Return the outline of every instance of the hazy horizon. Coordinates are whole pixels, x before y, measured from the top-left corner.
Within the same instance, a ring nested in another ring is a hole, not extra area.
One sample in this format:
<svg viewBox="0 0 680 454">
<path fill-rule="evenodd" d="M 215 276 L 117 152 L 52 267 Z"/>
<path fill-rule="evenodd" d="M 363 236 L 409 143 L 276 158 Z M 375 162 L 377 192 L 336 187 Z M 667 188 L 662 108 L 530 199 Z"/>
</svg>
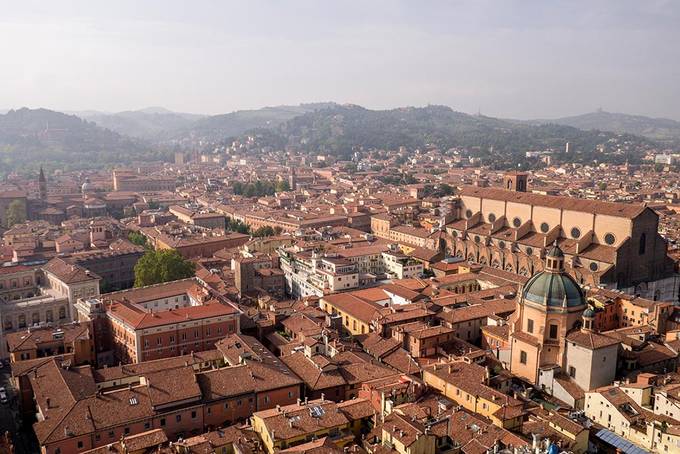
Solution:
<svg viewBox="0 0 680 454">
<path fill-rule="evenodd" d="M 233 113 L 245 110 L 255 110 L 267 108 L 273 108 L 289 106 L 294 106 L 308 103 L 299 103 L 295 105 L 290 104 L 282 105 L 261 106 L 260 108 L 244 109 L 240 109 L 209 114 L 205 114 L 198 112 L 192 112 L 174 111 L 161 106 L 149 106 L 136 109 L 127 109 L 120 111 L 107 111 L 95 109 L 73 110 L 60 109 L 42 106 L 20 106 L 8 108 L 0 108 L 0 114 L 4 114 L 11 110 L 17 110 L 22 108 L 37 109 L 42 108 L 70 115 L 75 115 L 88 120 L 90 116 L 101 115 L 115 115 L 127 112 L 139 112 L 152 109 L 161 109 L 166 110 L 170 113 L 188 115 L 195 115 L 198 117 L 203 117 Z M 669 117 L 648 116 L 635 113 L 636 112 L 614 112 L 602 108 L 598 108 L 590 111 L 577 114 L 566 115 L 561 117 L 535 117 L 529 118 L 503 117 L 495 116 L 489 113 L 481 112 L 481 115 L 493 118 L 508 120 L 531 121 L 539 121 L 543 120 L 547 121 L 594 113 L 598 111 L 614 114 L 622 114 L 636 116 L 642 116 L 652 118 L 680 121 Z M 373 108 L 365 106 L 359 106 L 372 110 L 388 110 L 398 108 L 405 108 L 409 107 L 420 108 L 426 107 L 426 105 L 418 106 L 412 106 L 405 105 L 383 108 Z M 478 112 L 468 112 L 457 110 L 460 112 L 472 115 L 478 114 Z M 333 101 L 308 102 L 311 103 L 318 103 L 333 102 Z M 335 103 L 339 105 L 345 105 L 353 103 Z"/>
<path fill-rule="evenodd" d="M 199 1 L 188 4 L 175 0 L 102 4 L 82 1 L 18 2 L 1 1 L 0 40 L 5 70 L 0 73 L 0 108 L 41 107 L 68 112 L 94 110 L 110 113 L 159 106 L 178 112 L 217 114 L 239 110 L 331 100 L 375 109 L 442 104 L 460 111 L 504 118 L 545 119 L 588 113 L 600 108 L 606 111 L 680 120 L 680 26 L 680 2 L 658 1 L 454 1 L 294 2 L 251 1 L 246 3 Z"/>
</svg>

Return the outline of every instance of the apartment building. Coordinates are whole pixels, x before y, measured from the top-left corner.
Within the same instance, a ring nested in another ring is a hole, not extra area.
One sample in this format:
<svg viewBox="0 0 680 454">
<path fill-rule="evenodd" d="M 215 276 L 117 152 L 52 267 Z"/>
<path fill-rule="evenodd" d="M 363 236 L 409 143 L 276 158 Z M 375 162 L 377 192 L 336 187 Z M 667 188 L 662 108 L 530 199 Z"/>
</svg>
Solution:
<svg viewBox="0 0 680 454">
<path fill-rule="evenodd" d="M 172 222 L 161 226 L 141 228 L 140 232 L 147 237 L 151 245 L 156 249 L 175 249 L 185 258 L 209 257 L 221 249 L 237 247 L 242 245 L 249 241 L 248 235 L 220 230 L 215 230 L 176 222 Z"/>
<path fill-rule="evenodd" d="M 430 356 L 434 356 L 440 351 L 439 349 L 446 346 L 454 340 L 454 330 L 443 325 L 431 326 L 424 322 L 420 321 L 397 326 L 392 331 L 392 337 L 400 342 L 402 346 L 412 357 L 417 358 Z"/>
<path fill-rule="evenodd" d="M 114 191 L 126 191 L 139 192 L 146 191 L 150 192 L 157 191 L 168 191 L 175 192 L 176 182 L 174 177 L 153 176 L 145 175 L 129 170 L 113 170 L 113 187 Z"/>
<path fill-rule="evenodd" d="M 587 417 L 610 432 L 627 440 L 639 446 L 657 453 L 676 452 L 680 446 L 680 425 L 679 421 L 662 414 L 656 414 L 651 408 L 643 406 L 644 401 L 634 398 L 634 394 L 627 392 L 622 386 L 607 386 L 586 393 L 584 410 Z"/>
<path fill-rule="evenodd" d="M 34 405 L 38 420 L 33 426 L 43 453 L 48 454 L 78 453 L 99 447 L 105 447 L 127 436 L 161 428 L 170 440 L 203 433 L 212 428 L 245 421 L 255 412 L 292 404 L 300 398 L 300 380 L 270 354 L 259 360 L 245 360 L 242 364 L 226 367 L 215 361 L 213 355 L 196 360 L 189 358 L 172 358 L 116 368 L 94 370 L 89 366 L 73 367 L 64 362 L 54 358 L 38 364 L 23 375 L 29 397 L 23 401 Z"/>
<path fill-rule="evenodd" d="M 18 362 L 66 354 L 71 356 L 72 365 L 89 364 L 95 364 L 95 358 L 94 339 L 90 331 L 89 323 L 72 323 L 61 325 L 55 328 L 46 327 L 10 333 L 5 336 L 10 360 L 13 365 Z"/>
<path fill-rule="evenodd" d="M 169 212 L 175 216 L 179 220 L 185 223 L 207 228 L 220 229 L 225 229 L 225 218 L 223 214 L 200 209 L 190 208 L 186 206 L 173 205 L 169 207 Z"/>
<path fill-rule="evenodd" d="M 300 297 L 309 296 L 322 296 L 326 294 L 355 289 L 373 283 L 379 279 L 402 279 L 419 277 L 423 272 L 423 265 L 399 251 L 395 244 L 373 244 L 362 246 L 349 246 L 335 248 L 330 252 L 320 254 L 313 250 L 297 251 L 293 248 L 281 248 L 277 250 L 281 260 L 281 268 L 286 276 L 287 290 L 291 295 Z"/>
<path fill-rule="evenodd" d="M 277 250 L 280 260 L 280 265 L 286 279 L 286 290 L 289 295 L 296 297 L 321 296 L 343 290 L 350 290 L 359 287 L 359 272 L 356 264 L 337 256 L 323 256 L 314 251 L 295 252 L 289 248 Z"/>
<path fill-rule="evenodd" d="M 270 295 L 283 296 L 285 292 L 285 278 L 284 273 L 279 267 L 279 259 L 277 255 L 261 254 L 248 254 L 248 256 L 242 255 L 232 258 L 231 267 L 234 272 L 234 277 L 235 285 L 241 296 L 251 295 L 255 292 L 263 292 Z"/>
<path fill-rule="evenodd" d="M 295 405 L 279 406 L 273 409 L 261 411 L 254 413 L 251 419 L 253 429 L 260 437 L 264 444 L 266 452 L 270 454 L 301 445 L 316 439 L 325 438 L 338 448 L 342 448 L 353 443 L 356 437 L 360 436 L 359 430 L 364 422 L 373 416 L 374 411 L 369 401 L 365 399 L 356 399 L 338 403 L 323 399 L 298 401 Z"/>
<path fill-rule="evenodd" d="M 107 294 L 101 298 L 83 299 L 78 306 L 82 319 L 88 319 L 95 311 L 89 309 L 98 305 L 105 308 L 107 331 L 114 356 L 121 361 L 134 363 L 212 349 L 217 341 L 228 335 L 239 332 L 239 310 L 227 300 L 218 296 L 210 289 L 192 278 Z"/>
<path fill-rule="evenodd" d="M 99 277 L 80 266 L 68 263 L 60 258 L 55 258 L 41 266 L 14 265 L 0 268 L 0 316 L 2 320 L 0 327 L 0 356 L 5 359 L 9 353 L 4 335 L 14 332 L 23 331 L 29 328 L 50 327 L 66 324 L 74 320 L 73 304 L 77 298 L 99 295 Z"/>
<path fill-rule="evenodd" d="M 135 278 L 134 273 L 134 268 L 138 260 L 144 255 L 144 248 L 135 245 L 124 239 L 113 241 L 106 249 L 100 249 L 89 251 L 85 251 L 73 254 L 64 259 L 70 263 L 73 263 L 83 267 L 101 278 L 100 285 L 105 291 L 114 291 L 128 288 L 133 286 Z"/>
<path fill-rule="evenodd" d="M 481 415 L 490 419 L 495 425 L 507 429 L 517 429 L 521 427 L 524 416 L 526 412 L 522 402 L 508 395 L 508 388 L 496 389 L 489 385 L 491 377 L 489 369 L 483 366 L 467 361 L 455 361 L 444 364 L 436 364 L 424 367 L 422 372 L 423 380 L 427 385 L 435 389 L 467 410 Z"/>
</svg>

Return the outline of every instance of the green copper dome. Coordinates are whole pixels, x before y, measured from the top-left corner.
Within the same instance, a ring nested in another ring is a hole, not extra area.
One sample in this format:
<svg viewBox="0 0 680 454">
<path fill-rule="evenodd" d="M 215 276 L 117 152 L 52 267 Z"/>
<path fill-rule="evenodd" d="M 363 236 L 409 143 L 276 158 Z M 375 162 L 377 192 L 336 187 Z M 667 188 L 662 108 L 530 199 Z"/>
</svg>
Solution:
<svg viewBox="0 0 680 454">
<path fill-rule="evenodd" d="M 564 307 L 566 298 L 566 307 L 574 307 L 584 305 L 586 302 L 582 291 L 580 287 L 571 276 L 564 272 L 558 272 L 542 271 L 531 277 L 524 287 L 523 292 L 523 298 L 528 301 L 552 307 Z"/>
</svg>

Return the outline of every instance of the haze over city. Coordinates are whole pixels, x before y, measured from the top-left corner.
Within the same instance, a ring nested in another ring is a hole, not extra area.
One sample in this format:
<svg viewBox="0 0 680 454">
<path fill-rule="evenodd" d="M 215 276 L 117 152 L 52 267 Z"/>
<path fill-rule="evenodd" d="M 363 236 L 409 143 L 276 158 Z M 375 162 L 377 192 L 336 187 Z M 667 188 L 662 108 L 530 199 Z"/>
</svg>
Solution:
<svg viewBox="0 0 680 454">
<path fill-rule="evenodd" d="M 336 101 L 380 109 L 411 105 L 442 104 L 464 112 L 507 118 L 550 118 L 587 113 L 601 107 L 608 111 L 680 119 L 680 47 L 680 3 L 673 1 L 468 1 L 224 2 L 210 1 L 186 2 L 173 0 L 136 2 L 40 1 L 1 1 L 0 38 L 4 69 L 0 74 L 0 108 L 45 107 L 61 111 L 99 110 L 113 112 L 159 105 L 174 111 L 211 114 L 302 102 Z"/>
</svg>

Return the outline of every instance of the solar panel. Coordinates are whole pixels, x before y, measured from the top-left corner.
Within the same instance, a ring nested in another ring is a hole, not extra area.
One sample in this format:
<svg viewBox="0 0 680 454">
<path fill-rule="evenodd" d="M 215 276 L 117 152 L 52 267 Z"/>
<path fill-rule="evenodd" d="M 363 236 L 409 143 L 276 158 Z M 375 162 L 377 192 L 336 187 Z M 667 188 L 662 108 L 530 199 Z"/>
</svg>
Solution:
<svg viewBox="0 0 680 454">
<path fill-rule="evenodd" d="M 311 417 L 319 418 L 322 417 L 325 413 L 324 409 L 322 407 L 318 406 L 314 406 L 309 409 Z"/>
<path fill-rule="evenodd" d="M 625 439 L 606 429 L 602 429 L 597 432 L 595 436 L 606 443 L 616 448 L 625 454 L 650 454 L 650 452 L 636 445 Z"/>
</svg>

